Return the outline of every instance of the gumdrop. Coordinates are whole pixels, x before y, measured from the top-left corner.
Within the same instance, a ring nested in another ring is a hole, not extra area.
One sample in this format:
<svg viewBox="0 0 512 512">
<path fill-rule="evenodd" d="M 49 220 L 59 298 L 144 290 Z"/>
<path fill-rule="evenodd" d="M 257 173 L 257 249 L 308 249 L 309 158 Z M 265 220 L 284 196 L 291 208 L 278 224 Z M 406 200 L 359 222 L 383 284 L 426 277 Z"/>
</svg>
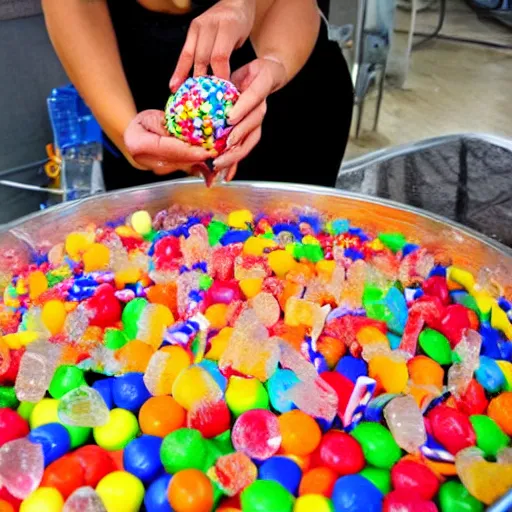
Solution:
<svg viewBox="0 0 512 512">
<path fill-rule="evenodd" d="M 61 422 L 66 425 L 82 427 L 98 427 L 107 424 L 109 420 L 109 410 L 101 395 L 96 389 L 85 386 L 81 386 L 70 391 L 60 399 L 58 407 L 58 415 Z"/>
<path fill-rule="evenodd" d="M 222 490 L 228 496 L 234 496 L 238 494 L 249 485 L 256 480 L 258 473 L 257 467 L 246 454 L 238 452 L 219 457 L 215 465 L 208 471 L 208 475 Z"/>
<path fill-rule="evenodd" d="M 73 492 L 68 498 L 65 503 L 62 512 L 106 512 L 106 509 L 100 497 L 92 487 L 80 487 Z"/>
</svg>

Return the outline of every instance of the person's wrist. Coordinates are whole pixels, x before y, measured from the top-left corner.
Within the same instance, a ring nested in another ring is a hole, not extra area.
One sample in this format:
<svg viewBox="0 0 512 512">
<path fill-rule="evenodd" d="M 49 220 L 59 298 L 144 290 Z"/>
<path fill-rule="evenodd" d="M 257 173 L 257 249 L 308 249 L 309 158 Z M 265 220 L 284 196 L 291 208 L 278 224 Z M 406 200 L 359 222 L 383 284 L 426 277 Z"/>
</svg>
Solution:
<svg viewBox="0 0 512 512">
<path fill-rule="evenodd" d="M 262 56 L 261 58 L 267 65 L 271 73 L 273 81 L 273 87 L 271 92 L 274 92 L 286 85 L 287 81 L 287 72 L 286 67 L 280 57 L 274 54 L 269 53 Z"/>
</svg>

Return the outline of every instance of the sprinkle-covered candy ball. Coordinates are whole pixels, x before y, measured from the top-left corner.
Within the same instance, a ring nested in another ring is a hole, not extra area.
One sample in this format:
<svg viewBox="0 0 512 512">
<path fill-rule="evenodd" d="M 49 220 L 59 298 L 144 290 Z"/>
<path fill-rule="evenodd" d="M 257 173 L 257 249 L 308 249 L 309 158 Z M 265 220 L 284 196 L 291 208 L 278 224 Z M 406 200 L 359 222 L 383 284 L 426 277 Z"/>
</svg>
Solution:
<svg viewBox="0 0 512 512">
<path fill-rule="evenodd" d="M 200 146 L 209 150 L 213 150 L 219 155 L 226 147 L 227 138 L 231 129 L 226 122 L 230 110 L 239 97 L 239 93 L 235 86 L 228 81 L 215 77 L 203 76 L 187 79 L 174 95 L 171 95 L 167 103 L 165 111 L 166 127 L 170 134 L 190 144 Z"/>
</svg>

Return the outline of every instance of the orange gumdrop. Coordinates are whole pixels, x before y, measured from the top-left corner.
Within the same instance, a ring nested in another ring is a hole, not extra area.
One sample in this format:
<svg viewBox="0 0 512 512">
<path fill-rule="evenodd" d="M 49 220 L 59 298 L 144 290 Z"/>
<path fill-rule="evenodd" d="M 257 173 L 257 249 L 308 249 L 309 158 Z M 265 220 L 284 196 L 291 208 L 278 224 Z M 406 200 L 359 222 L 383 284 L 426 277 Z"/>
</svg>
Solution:
<svg viewBox="0 0 512 512">
<path fill-rule="evenodd" d="M 297 350 L 300 350 L 302 344 L 305 338 L 306 334 L 306 328 L 304 325 L 294 326 L 289 326 L 283 323 L 278 323 L 273 328 L 273 334 L 286 341 L 291 345 Z"/>
<path fill-rule="evenodd" d="M 318 494 L 330 498 L 336 481 L 338 478 L 338 474 L 332 469 L 325 467 L 318 467 L 310 470 L 303 475 L 299 488 L 299 497 L 308 494 Z"/>
<path fill-rule="evenodd" d="M 285 283 L 284 288 L 278 298 L 278 301 L 282 310 L 284 311 L 286 307 L 286 304 L 289 298 L 293 296 L 300 296 L 303 289 L 303 287 L 301 284 L 287 280 Z"/>
<path fill-rule="evenodd" d="M 487 413 L 501 428 L 507 435 L 512 435 L 512 392 L 504 392 L 492 399 L 489 405 Z"/>
<path fill-rule="evenodd" d="M 334 367 L 345 353 L 346 351 L 346 347 L 344 343 L 340 340 L 336 338 L 327 336 L 320 336 L 317 342 L 317 346 L 318 352 L 323 355 L 330 369 L 334 368 Z"/>
<path fill-rule="evenodd" d="M 156 396 L 149 399 L 143 404 L 139 412 L 139 423 L 141 430 L 144 434 L 164 437 L 170 433 L 184 426 L 186 419 L 186 410 L 178 404 L 175 399 L 170 396 Z"/>
<path fill-rule="evenodd" d="M 439 389 L 443 388 L 444 370 L 435 360 L 423 355 L 419 355 L 409 360 L 407 364 L 411 380 L 416 384 L 426 386 L 432 385 Z"/>
<path fill-rule="evenodd" d="M 171 480 L 168 489 L 168 497 L 171 507 L 177 512 L 210 512 L 213 506 L 213 487 L 208 477 L 203 473 L 196 469 L 186 469 L 175 474 Z"/>
<path fill-rule="evenodd" d="M 162 304 L 166 306 L 170 309 L 173 314 L 174 318 L 178 318 L 177 303 L 177 288 L 175 283 L 168 283 L 164 285 L 162 284 L 157 284 L 151 287 L 147 291 L 147 297 L 149 302 L 157 304 Z"/>
<path fill-rule="evenodd" d="M 319 445 L 322 435 L 320 428 L 313 418 L 300 410 L 296 409 L 283 414 L 278 418 L 282 439 L 281 448 L 283 453 L 301 456 L 311 454 Z"/>
<path fill-rule="evenodd" d="M 123 372 L 145 372 L 150 359 L 154 352 L 154 349 L 148 344 L 138 340 L 134 340 L 127 343 L 123 347 L 116 351 L 115 357 L 123 366 Z"/>
</svg>

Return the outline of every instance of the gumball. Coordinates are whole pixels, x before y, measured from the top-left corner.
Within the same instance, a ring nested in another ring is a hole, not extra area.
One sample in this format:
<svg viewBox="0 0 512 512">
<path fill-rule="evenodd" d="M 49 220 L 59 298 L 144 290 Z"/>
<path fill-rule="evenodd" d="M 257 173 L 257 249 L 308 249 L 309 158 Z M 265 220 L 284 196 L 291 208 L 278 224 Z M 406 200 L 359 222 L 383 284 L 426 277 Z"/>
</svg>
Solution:
<svg viewBox="0 0 512 512">
<path fill-rule="evenodd" d="M 469 417 L 472 426 L 475 432 L 477 446 L 483 451 L 486 456 L 496 457 L 499 451 L 509 445 L 510 439 L 500 428 L 492 418 L 484 415 L 474 415 Z"/>
<path fill-rule="evenodd" d="M 160 448 L 162 443 L 162 439 L 156 436 L 142 435 L 128 443 L 124 449 L 123 456 L 123 465 L 126 471 L 134 475 L 145 484 L 150 483 L 162 471 L 163 467 L 160 458 Z"/>
<path fill-rule="evenodd" d="M 299 488 L 299 495 L 301 496 L 309 494 L 320 495 L 330 498 L 336 481 L 339 475 L 334 470 L 327 467 L 317 467 L 312 469 L 311 469 L 303 475 Z"/>
<path fill-rule="evenodd" d="M 357 440 L 352 437 L 347 433 L 333 430 L 326 433 L 321 440 L 319 448 L 318 455 L 323 465 L 335 471 L 340 475 L 354 474 L 362 470 L 365 464 L 365 458 L 363 454 L 363 450 Z"/>
<path fill-rule="evenodd" d="M 241 503 L 243 512 L 267 512 L 271 510 L 274 512 L 292 512 L 294 503 L 294 498 L 282 485 L 277 482 L 270 480 L 256 480 L 241 493 Z"/>
<path fill-rule="evenodd" d="M 33 410 L 36 404 L 35 403 L 27 402 L 21 402 L 17 409 L 18 414 L 25 420 L 28 421 Z"/>
<path fill-rule="evenodd" d="M 12 440 L 26 436 L 29 432 L 29 427 L 28 422 L 24 419 L 16 412 L 8 408 L 0 408 L 0 446 Z"/>
<path fill-rule="evenodd" d="M 403 392 L 408 382 L 409 376 L 407 365 L 404 361 L 396 361 L 384 355 L 377 355 L 371 359 L 368 366 L 368 375 L 377 381 L 379 387 L 383 389 L 387 393 L 399 393 Z"/>
<path fill-rule="evenodd" d="M 41 314 L 41 319 L 44 324 L 53 336 L 61 332 L 67 315 L 64 303 L 59 300 L 48 300 L 43 306 Z"/>
<path fill-rule="evenodd" d="M 16 395 L 15 389 L 11 386 L 0 386 L 0 408 L 5 408 L 16 409 L 20 403 Z"/>
<path fill-rule="evenodd" d="M 20 512 L 61 512 L 64 502 L 63 497 L 57 489 L 46 487 L 41 487 L 32 493 L 21 503 Z"/>
<path fill-rule="evenodd" d="M 171 396 L 160 396 L 158 397 L 152 397 L 143 404 L 139 411 L 139 422 L 141 431 L 145 434 L 154 436 L 163 437 L 184 426 L 186 421 L 186 412 Z"/>
<path fill-rule="evenodd" d="M 368 367 L 366 362 L 362 359 L 356 358 L 350 355 L 346 355 L 341 358 L 338 363 L 336 367 L 336 371 L 352 381 L 354 384 L 360 376 L 368 376 Z"/>
<path fill-rule="evenodd" d="M 49 423 L 54 423 L 59 422 L 58 413 L 57 413 L 59 401 L 55 399 L 45 398 L 36 404 L 31 413 L 29 419 L 30 428 L 34 429 L 42 425 Z"/>
<path fill-rule="evenodd" d="M 296 495 L 301 481 L 302 472 L 297 464 L 293 461 L 285 457 L 275 456 L 268 459 L 259 467 L 258 474 L 258 478 L 262 480 L 272 480 L 278 482 L 293 495 Z"/>
<path fill-rule="evenodd" d="M 423 464 L 410 460 L 401 460 L 391 469 L 391 478 L 394 489 L 409 491 L 420 496 L 425 500 L 432 500 L 439 490 L 439 481 L 433 471 Z"/>
<path fill-rule="evenodd" d="M 462 396 L 456 399 L 457 409 L 468 415 L 477 414 L 484 414 L 486 411 L 489 403 L 486 397 L 485 390 L 475 379 L 471 379 L 465 391 Z"/>
<path fill-rule="evenodd" d="M 222 391 L 225 392 L 227 387 L 228 382 L 226 377 L 222 374 L 218 366 L 213 360 L 204 359 L 197 365 L 208 371 L 213 378 L 219 386 Z"/>
<path fill-rule="evenodd" d="M 117 471 L 108 474 L 97 484 L 96 491 L 108 512 L 138 512 L 142 504 L 144 493 L 144 487 L 140 480 L 130 473 L 123 471 Z"/>
<path fill-rule="evenodd" d="M 288 453 L 296 455 L 308 455 L 314 451 L 319 445 L 321 438 L 321 429 L 313 418 L 300 410 L 293 410 L 283 414 L 278 417 L 279 426 L 282 438 L 281 447 L 284 453 Z"/>
<path fill-rule="evenodd" d="M 332 498 L 335 512 L 381 512 L 382 506 L 383 495 L 375 485 L 365 478 L 360 475 L 353 475 L 342 476 L 336 482 L 333 489 Z"/>
<path fill-rule="evenodd" d="M 102 379 L 94 382 L 92 386 L 95 390 L 99 392 L 105 403 L 109 409 L 113 409 L 114 405 L 112 393 L 112 386 L 114 379 L 110 378 Z"/>
<path fill-rule="evenodd" d="M 444 377 L 444 371 L 440 364 L 426 356 L 419 355 L 419 356 L 414 357 L 408 361 L 407 366 L 410 378 L 415 384 L 422 386 L 433 386 L 439 389 L 442 389 Z"/>
<path fill-rule="evenodd" d="M 173 511 L 170 505 L 167 493 L 172 476 L 167 474 L 165 474 L 152 482 L 145 493 L 144 500 L 144 504 L 147 510 L 153 512 L 173 512 Z"/>
<path fill-rule="evenodd" d="M 316 495 L 308 495 L 299 497 L 296 501 L 294 505 L 293 512 L 310 512 L 314 510 L 316 512 L 332 512 L 332 506 L 330 500 L 322 496 Z"/>
<path fill-rule="evenodd" d="M 225 396 L 227 404 L 232 413 L 237 417 L 247 411 L 254 409 L 267 409 L 269 405 L 269 398 L 266 389 L 260 381 L 254 378 L 247 379 L 242 377 L 232 376 L 229 380 Z"/>
<path fill-rule="evenodd" d="M 491 400 L 488 409 L 488 414 L 507 435 L 512 435 L 512 392 L 504 392 Z"/>
<path fill-rule="evenodd" d="M 409 491 L 401 490 L 395 490 L 384 497 L 383 508 L 382 507 L 383 512 L 400 512 L 404 511 L 419 512 L 438 512 L 436 505 L 431 501 L 425 500 Z"/>
<path fill-rule="evenodd" d="M 10 503 L 9 502 L 2 499 L 0 499 L 0 512 L 15 512 L 14 506 Z"/>
<path fill-rule="evenodd" d="M 57 368 L 55 372 L 49 387 L 49 392 L 52 397 L 58 399 L 62 398 L 66 393 L 81 386 L 86 386 L 87 384 L 85 380 L 83 371 L 75 366 L 67 365 L 62 365 Z"/>
<path fill-rule="evenodd" d="M 138 434 L 139 428 L 136 417 L 130 411 L 123 409 L 117 408 L 110 411 L 109 420 L 107 424 L 93 429 L 93 435 L 96 442 L 99 446 L 109 451 L 119 450 L 125 447 Z"/>
<path fill-rule="evenodd" d="M 202 472 L 196 469 L 186 469 L 176 473 L 171 480 L 167 492 L 170 505 L 177 512 L 208 512 L 212 509 L 213 505 L 214 496 L 212 483 Z"/>
<path fill-rule="evenodd" d="M 459 342 L 460 342 L 466 330 L 471 328 L 469 316 L 467 308 L 459 304 L 453 304 L 448 306 L 447 306 L 444 314 L 440 321 L 439 327 L 439 331 L 447 337 L 453 349 Z"/>
<path fill-rule="evenodd" d="M 87 445 L 77 449 L 72 455 L 81 466 L 84 472 L 84 485 L 95 488 L 98 483 L 103 477 L 112 472 L 116 471 L 117 467 L 112 457 L 112 452 L 108 452 L 99 446 L 93 445 Z"/>
<path fill-rule="evenodd" d="M 41 487 L 49 487 L 57 489 L 65 500 L 70 495 L 78 488 L 84 485 L 84 471 L 78 460 L 72 454 L 68 454 L 51 463 L 45 469 L 41 483 Z"/>
<path fill-rule="evenodd" d="M 114 294 L 114 289 L 108 284 L 101 284 L 96 290 L 93 296 L 87 302 L 88 309 L 92 311 L 93 315 L 90 321 L 90 325 L 97 326 L 105 328 L 110 326 L 114 326 L 121 318 L 121 306 L 118 300 Z"/>
<path fill-rule="evenodd" d="M 441 512 L 483 512 L 484 508 L 484 505 L 471 495 L 465 487 L 460 482 L 454 481 L 446 481 L 441 487 L 439 493 L 439 500 Z"/>
<path fill-rule="evenodd" d="M 114 378 L 112 385 L 112 393 L 114 404 L 119 408 L 125 409 L 132 412 L 137 412 L 140 408 L 151 396 L 144 383 L 142 373 L 127 373 L 127 374 Z"/>
<path fill-rule="evenodd" d="M 354 383 L 349 379 L 338 372 L 323 372 L 319 376 L 328 383 L 335 391 L 338 398 L 338 416 L 343 417 L 346 407 L 354 389 Z"/>
<path fill-rule="evenodd" d="M 163 465 L 167 472 L 174 474 L 185 469 L 196 469 L 201 470 L 204 468 L 206 456 L 206 446 L 205 441 L 200 433 L 196 430 L 185 428 L 181 428 L 167 435 L 163 440 L 160 451 L 160 457 Z"/>
<path fill-rule="evenodd" d="M 32 430 L 27 437 L 31 442 L 41 444 L 43 450 L 45 467 L 68 452 L 71 446 L 71 441 L 69 433 L 64 426 L 58 423 L 49 423 Z"/>
<path fill-rule="evenodd" d="M 222 391 L 216 382 L 207 370 L 197 365 L 193 365 L 180 372 L 173 384 L 172 389 L 172 394 L 175 400 L 183 407 L 188 410 L 192 409 L 193 407 L 206 400 L 217 401 L 222 397 Z"/>
<path fill-rule="evenodd" d="M 212 438 L 224 432 L 230 428 L 231 420 L 230 412 L 224 400 L 220 400 L 213 402 L 206 401 L 197 405 L 187 413 L 187 427 L 198 430 L 206 438 Z"/>
<path fill-rule="evenodd" d="M 351 434 L 358 442 L 362 448 L 366 462 L 380 469 L 390 469 L 399 459 L 401 455 L 401 451 L 388 429 L 378 423 L 368 422 L 363 422 L 355 427 Z"/>
</svg>

